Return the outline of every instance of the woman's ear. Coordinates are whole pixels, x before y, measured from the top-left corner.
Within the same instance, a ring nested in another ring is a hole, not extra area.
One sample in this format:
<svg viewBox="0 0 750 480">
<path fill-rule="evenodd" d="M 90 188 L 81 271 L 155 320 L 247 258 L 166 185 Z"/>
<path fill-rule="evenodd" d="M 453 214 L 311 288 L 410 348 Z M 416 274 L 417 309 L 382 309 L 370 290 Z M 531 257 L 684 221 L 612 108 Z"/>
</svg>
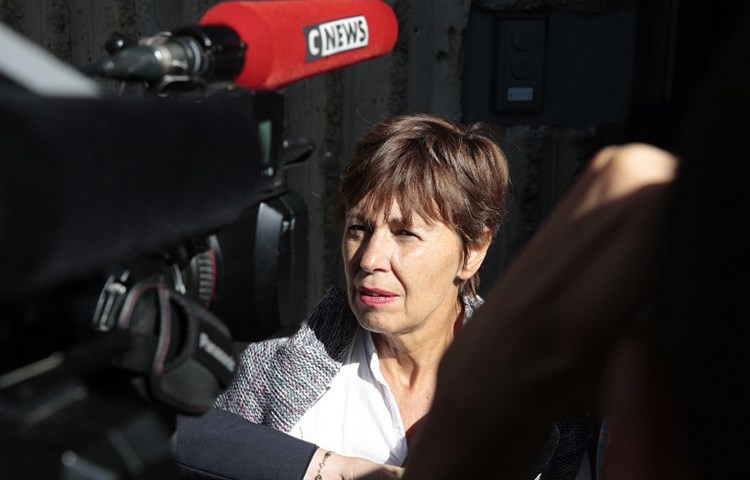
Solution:
<svg viewBox="0 0 750 480">
<path fill-rule="evenodd" d="M 458 275 L 461 280 L 468 280 L 479 270 L 486 256 L 487 251 L 491 243 L 492 235 L 489 228 L 485 227 L 484 238 L 479 242 L 468 247 L 463 265 Z"/>
</svg>

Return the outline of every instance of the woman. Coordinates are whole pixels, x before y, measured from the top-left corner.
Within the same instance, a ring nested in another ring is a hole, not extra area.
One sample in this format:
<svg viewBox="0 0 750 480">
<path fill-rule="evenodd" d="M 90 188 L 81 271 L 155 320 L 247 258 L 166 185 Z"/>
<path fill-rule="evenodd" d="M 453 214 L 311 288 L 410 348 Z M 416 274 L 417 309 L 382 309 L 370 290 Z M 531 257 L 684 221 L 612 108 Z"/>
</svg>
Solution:
<svg viewBox="0 0 750 480">
<path fill-rule="evenodd" d="M 331 288 L 294 336 L 252 344 L 243 352 L 235 381 L 218 400 L 216 406 L 256 424 L 265 425 L 315 446 L 295 459 L 306 458 L 303 479 L 360 478 L 379 471 L 382 479 L 400 476 L 416 431 L 431 406 L 440 358 L 482 300 L 477 296 L 478 272 L 491 241 L 503 218 L 508 169 L 503 153 L 479 125 L 464 127 L 432 115 L 414 114 L 391 118 L 377 125 L 357 142 L 353 159 L 344 172 L 341 183 L 343 231 L 342 250 L 346 276 L 346 290 Z M 277 454 L 281 462 L 287 461 L 286 452 L 305 451 L 293 443 Z M 247 438 L 260 436 L 256 429 Z"/>
</svg>

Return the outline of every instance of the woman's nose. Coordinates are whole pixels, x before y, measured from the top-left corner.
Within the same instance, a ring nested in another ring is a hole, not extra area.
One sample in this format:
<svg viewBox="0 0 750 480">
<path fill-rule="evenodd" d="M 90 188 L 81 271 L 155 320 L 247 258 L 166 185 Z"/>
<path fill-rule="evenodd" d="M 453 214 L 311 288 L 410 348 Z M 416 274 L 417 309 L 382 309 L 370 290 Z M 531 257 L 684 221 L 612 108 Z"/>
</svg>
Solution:
<svg viewBox="0 0 750 480">
<path fill-rule="evenodd" d="M 381 271 L 387 271 L 390 265 L 391 249 L 390 243 L 386 235 L 381 232 L 376 231 L 362 244 L 361 251 L 360 266 L 363 270 L 368 272 Z"/>
</svg>

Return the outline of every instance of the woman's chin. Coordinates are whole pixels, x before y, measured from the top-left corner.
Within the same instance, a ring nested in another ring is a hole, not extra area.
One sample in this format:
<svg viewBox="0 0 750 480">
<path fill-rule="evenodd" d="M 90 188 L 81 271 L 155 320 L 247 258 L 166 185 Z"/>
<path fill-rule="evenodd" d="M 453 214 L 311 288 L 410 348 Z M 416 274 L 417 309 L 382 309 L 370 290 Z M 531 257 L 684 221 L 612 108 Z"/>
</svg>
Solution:
<svg viewBox="0 0 750 480">
<path fill-rule="evenodd" d="M 360 326 L 364 329 L 373 333 L 389 335 L 390 333 L 392 335 L 397 333 L 399 329 L 398 322 L 393 318 L 388 318 L 388 316 L 378 315 L 374 315 L 370 313 L 356 315 Z"/>
</svg>

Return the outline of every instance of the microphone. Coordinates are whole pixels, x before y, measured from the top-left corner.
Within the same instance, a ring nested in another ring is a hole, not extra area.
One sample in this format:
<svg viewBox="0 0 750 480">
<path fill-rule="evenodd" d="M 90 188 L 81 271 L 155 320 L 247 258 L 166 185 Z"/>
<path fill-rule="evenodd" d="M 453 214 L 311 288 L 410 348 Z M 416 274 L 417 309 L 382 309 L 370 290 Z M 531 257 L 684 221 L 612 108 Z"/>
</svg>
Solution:
<svg viewBox="0 0 750 480">
<path fill-rule="evenodd" d="M 298 80 L 386 54 L 394 47 L 398 32 L 397 20 L 391 8 L 381 0 L 273 0 L 269 1 L 230 1 L 219 3 L 205 12 L 198 24 L 158 35 L 136 45 L 123 46 L 91 69 L 90 73 L 123 80 L 140 80 L 155 84 L 167 84 L 178 81 L 200 84 L 219 82 L 232 82 L 241 87 L 256 90 L 274 90 Z"/>
</svg>

